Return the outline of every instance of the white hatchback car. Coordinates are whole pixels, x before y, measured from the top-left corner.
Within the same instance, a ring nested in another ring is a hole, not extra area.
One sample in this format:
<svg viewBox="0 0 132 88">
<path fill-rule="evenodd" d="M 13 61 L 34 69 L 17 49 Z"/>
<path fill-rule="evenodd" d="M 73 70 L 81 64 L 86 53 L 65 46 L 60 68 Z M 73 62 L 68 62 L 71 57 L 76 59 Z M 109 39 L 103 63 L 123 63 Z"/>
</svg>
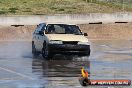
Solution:
<svg viewBox="0 0 132 88">
<path fill-rule="evenodd" d="M 52 55 L 57 54 L 69 54 L 86 55 L 90 55 L 90 45 L 88 39 L 84 36 L 87 36 L 87 33 L 82 33 L 78 26 L 77 25 L 63 24 L 50 24 L 40 23 L 37 27 L 34 33 L 33 32 L 32 45 L 32 53 L 35 55 L 43 54 L 41 55 L 45 58 L 50 57 L 52 57 Z"/>
</svg>

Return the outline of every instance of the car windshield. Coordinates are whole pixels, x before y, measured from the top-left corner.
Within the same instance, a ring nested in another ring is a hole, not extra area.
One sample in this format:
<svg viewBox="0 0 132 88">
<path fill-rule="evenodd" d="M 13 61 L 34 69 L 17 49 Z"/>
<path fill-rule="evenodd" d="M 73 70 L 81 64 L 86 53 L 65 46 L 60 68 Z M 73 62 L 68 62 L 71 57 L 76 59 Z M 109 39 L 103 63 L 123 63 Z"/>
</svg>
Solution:
<svg viewBox="0 0 132 88">
<path fill-rule="evenodd" d="M 70 34 L 81 35 L 82 34 L 78 26 L 74 25 L 70 25 L 58 24 L 51 24 L 47 25 L 47 27 L 45 33 L 48 34 Z"/>
</svg>

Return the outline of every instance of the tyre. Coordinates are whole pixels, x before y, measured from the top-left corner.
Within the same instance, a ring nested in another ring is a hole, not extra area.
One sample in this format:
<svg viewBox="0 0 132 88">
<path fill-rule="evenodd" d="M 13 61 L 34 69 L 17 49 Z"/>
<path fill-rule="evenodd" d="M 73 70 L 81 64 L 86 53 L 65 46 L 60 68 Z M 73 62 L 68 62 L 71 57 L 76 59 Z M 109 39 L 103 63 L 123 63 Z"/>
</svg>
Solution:
<svg viewBox="0 0 132 88">
<path fill-rule="evenodd" d="M 84 56 L 90 56 L 91 50 L 89 49 L 85 54 L 84 52 Z"/>
<path fill-rule="evenodd" d="M 53 54 L 50 54 L 50 53 L 46 44 L 46 42 L 43 43 L 42 54 L 43 58 L 45 58 L 47 60 L 51 59 L 53 56 Z"/>
<path fill-rule="evenodd" d="M 43 58 L 48 59 L 48 50 L 46 46 L 46 42 L 43 43 L 42 54 Z"/>
<path fill-rule="evenodd" d="M 35 46 L 34 42 L 32 42 L 32 53 L 34 56 L 38 56 L 39 54 L 36 49 Z"/>
<path fill-rule="evenodd" d="M 91 51 L 89 48 L 89 52 L 88 50 L 87 55 L 91 56 L 90 55 Z"/>
</svg>

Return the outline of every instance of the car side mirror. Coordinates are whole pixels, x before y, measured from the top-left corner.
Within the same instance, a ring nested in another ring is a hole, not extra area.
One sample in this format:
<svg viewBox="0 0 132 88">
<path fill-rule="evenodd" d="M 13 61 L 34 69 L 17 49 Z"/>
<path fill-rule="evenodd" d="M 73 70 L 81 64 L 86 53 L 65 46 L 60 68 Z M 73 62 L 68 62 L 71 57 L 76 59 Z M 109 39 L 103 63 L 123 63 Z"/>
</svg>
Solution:
<svg viewBox="0 0 132 88">
<path fill-rule="evenodd" d="M 39 34 L 43 36 L 44 34 L 44 32 L 43 31 L 39 31 Z"/>
<path fill-rule="evenodd" d="M 88 34 L 86 33 L 84 33 L 84 36 L 88 36 Z"/>
</svg>

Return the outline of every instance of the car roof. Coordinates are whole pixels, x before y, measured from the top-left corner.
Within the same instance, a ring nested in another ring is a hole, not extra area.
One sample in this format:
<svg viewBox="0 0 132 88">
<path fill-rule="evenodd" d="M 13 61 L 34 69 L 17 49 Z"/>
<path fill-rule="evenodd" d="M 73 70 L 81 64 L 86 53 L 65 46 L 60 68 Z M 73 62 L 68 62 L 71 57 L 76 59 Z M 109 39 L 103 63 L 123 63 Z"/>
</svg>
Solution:
<svg viewBox="0 0 132 88">
<path fill-rule="evenodd" d="M 51 25 L 55 25 L 59 24 L 66 25 L 75 25 L 77 24 L 73 24 L 61 23 L 41 23 L 38 25 L 44 25 L 42 24 Z"/>
<path fill-rule="evenodd" d="M 56 23 L 58 24 L 54 23 L 56 24 L 51 23 L 53 24 L 46 24 L 49 25 L 77 25 L 75 24 L 64 24 Z"/>
</svg>

